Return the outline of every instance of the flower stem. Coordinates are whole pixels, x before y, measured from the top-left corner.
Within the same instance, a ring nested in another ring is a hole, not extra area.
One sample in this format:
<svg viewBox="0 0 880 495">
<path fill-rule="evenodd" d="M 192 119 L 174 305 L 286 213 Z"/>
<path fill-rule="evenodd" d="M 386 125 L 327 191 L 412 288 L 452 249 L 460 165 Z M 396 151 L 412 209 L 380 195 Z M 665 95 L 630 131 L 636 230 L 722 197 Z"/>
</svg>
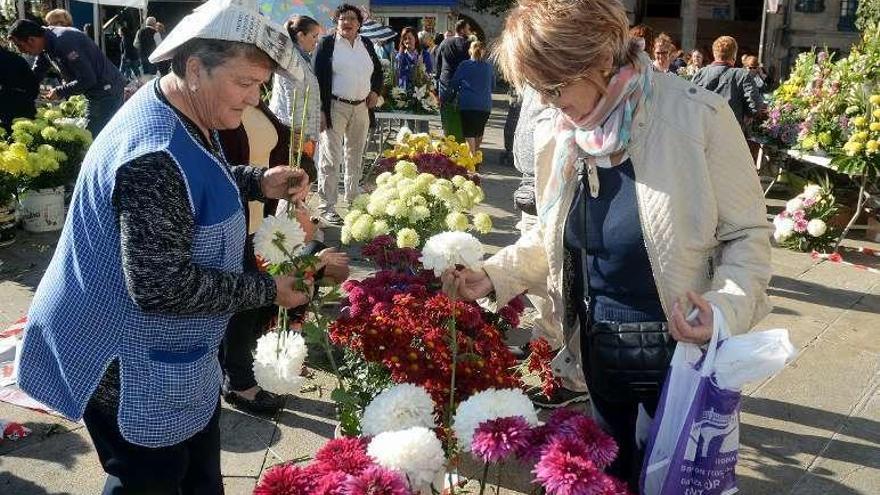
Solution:
<svg viewBox="0 0 880 495">
<path fill-rule="evenodd" d="M 479 495 L 483 495 L 485 491 L 489 468 L 489 463 L 487 460 L 484 465 L 483 470 L 482 476 L 480 482 L 480 490 Z"/>
<path fill-rule="evenodd" d="M 458 349 L 455 299 L 455 295 L 453 292 L 449 297 L 451 303 L 452 315 L 449 325 L 450 334 L 452 339 L 451 345 L 452 359 L 452 365 L 450 383 L 450 390 L 449 403 L 447 407 L 447 425 L 448 431 L 452 431 L 453 416 L 455 407 L 454 403 L 455 395 L 457 359 Z M 454 495 L 454 484 L 451 471 L 449 474 L 450 485 L 449 490 L 450 495 Z M 450 438 L 449 445 L 449 453 L 453 451 L 454 442 Z"/>
</svg>

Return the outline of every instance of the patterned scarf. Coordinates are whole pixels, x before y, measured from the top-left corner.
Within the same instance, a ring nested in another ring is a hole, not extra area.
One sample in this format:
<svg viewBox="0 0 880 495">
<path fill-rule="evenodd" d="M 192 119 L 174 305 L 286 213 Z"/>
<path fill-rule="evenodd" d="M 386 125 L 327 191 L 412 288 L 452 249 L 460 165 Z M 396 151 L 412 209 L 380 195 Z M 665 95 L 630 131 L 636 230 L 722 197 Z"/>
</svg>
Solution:
<svg viewBox="0 0 880 495">
<path fill-rule="evenodd" d="M 578 157 L 582 150 L 592 162 L 610 162 L 611 156 L 625 150 L 630 141 L 632 124 L 636 113 L 646 108 L 650 103 L 652 88 L 652 62 L 644 51 L 640 51 L 637 62 L 620 67 L 611 79 L 605 93 L 590 114 L 580 123 L 574 123 L 558 111 L 554 123 L 557 143 L 554 152 L 551 175 L 544 189 L 544 203 L 539 214 L 542 223 L 546 223 L 545 218 L 549 211 L 560 199 L 564 181 L 571 179 L 579 172 Z"/>
</svg>

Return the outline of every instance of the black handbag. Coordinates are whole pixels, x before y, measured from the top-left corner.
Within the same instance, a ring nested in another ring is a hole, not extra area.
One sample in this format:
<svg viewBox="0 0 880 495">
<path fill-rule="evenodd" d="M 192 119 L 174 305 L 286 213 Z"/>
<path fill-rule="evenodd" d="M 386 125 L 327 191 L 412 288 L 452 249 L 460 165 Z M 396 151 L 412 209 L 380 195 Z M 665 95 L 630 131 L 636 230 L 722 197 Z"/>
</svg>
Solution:
<svg viewBox="0 0 880 495">
<path fill-rule="evenodd" d="M 669 335 L 667 322 L 643 322 L 625 323 L 610 321 L 593 321 L 592 299 L 589 295 L 589 275 L 586 250 L 582 249 L 578 256 L 582 274 L 580 286 L 584 295 L 579 312 L 583 327 L 582 358 L 590 394 L 595 394 L 610 402 L 639 402 L 655 400 L 659 397 L 676 344 L 675 340 Z M 582 174 L 584 194 L 589 194 L 590 188 L 588 174 Z M 584 205 L 584 219 L 589 218 L 586 199 Z"/>
</svg>

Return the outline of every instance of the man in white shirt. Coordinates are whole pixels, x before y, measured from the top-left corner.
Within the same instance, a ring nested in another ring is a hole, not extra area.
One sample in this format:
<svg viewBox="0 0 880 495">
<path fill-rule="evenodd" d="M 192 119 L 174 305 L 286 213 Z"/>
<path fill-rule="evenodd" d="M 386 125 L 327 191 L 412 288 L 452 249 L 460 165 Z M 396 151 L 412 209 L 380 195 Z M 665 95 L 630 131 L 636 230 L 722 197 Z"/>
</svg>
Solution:
<svg viewBox="0 0 880 495">
<path fill-rule="evenodd" d="M 342 225 L 342 220 L 335 210 L 338 197 L 338 176 L 340 165 L 344 165 L 344 201 L 350 204 L 359 192 L 359 184 L 362 174 L 362 159 L 370 125 L 370 110 L 376 106 L 383 82 L 382 68 L 371 41 L 359 35 L 360 28 L 363 23 L 363 15 L 357 7 L 347 4 L 337 7 L 334 18 L 337 24 L 336 32 L 324 37 L 318 44 L 314 59 L 315 73 L 318 79 L 321 96 L 321 109 L 327 122 L 321 136 L 321 154 L 318 169 L 318 190 L 322 218 L 327 224 Z"/>
</svg>

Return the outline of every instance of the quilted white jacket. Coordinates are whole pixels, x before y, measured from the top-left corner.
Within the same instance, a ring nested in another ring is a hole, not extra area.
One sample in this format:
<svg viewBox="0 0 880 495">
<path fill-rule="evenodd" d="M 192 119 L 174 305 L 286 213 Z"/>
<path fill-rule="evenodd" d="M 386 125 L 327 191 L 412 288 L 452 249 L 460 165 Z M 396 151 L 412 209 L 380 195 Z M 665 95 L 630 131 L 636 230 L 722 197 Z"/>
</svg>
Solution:
<svg viewBox="0 0 880 495">
<path fill-rule="evenodd" d="M 701 293 L 723 313 L 732 333 L 745 333 L 770 311 L 766 291 L 771 274 L 769 231 L 762 191 L 747 144 L 727 102 L 717 95 L 697 87 L 673 74 L 654 73 L 654 93 L 651 107 L 636 116 L 628 152 L 634 166 L 638 207 L 647 251 L 664 311 L 669 317 L 674 302 L 690 290 Z M 557 371 L 579 375 L 573 368 L 580 364 L 579 326 L 566 321 L 563 226 L 577 187 L 577 176 L 564 184 L 562 195 L 540 224 L 486 261 L 484 268 L 492 281 L 500 305 L 523 292 L 550 297 L 556 319 L 562 325 L 568 353 L 561 356 L 571 369 Z M 551 167 L 555 141 L 552 125 L 553 111 L 541 113 L 535 132 L 536 193 L 539 212 L 546 199 L 542 197 Z M 684 299 L 684 313 L 689 313 L 689 303 Z"/>
</svg>

